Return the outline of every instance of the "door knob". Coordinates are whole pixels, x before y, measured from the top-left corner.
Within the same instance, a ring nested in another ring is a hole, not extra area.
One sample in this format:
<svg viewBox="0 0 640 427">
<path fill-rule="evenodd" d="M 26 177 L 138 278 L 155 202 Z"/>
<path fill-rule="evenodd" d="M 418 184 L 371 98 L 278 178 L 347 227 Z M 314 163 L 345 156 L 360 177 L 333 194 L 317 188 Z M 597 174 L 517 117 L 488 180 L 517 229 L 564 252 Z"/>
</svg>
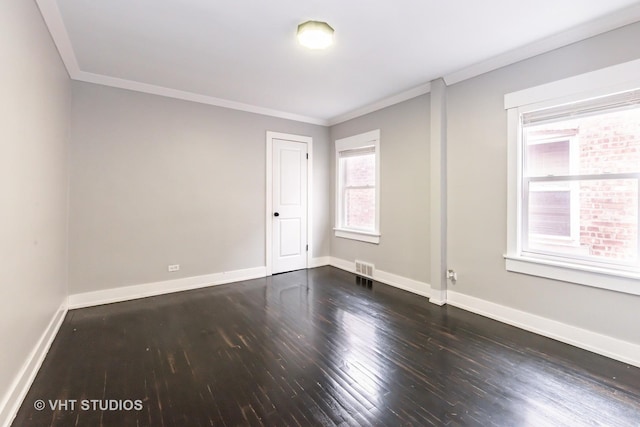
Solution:
<svg viewBox="0 0 640 427">
<path fill-rule="evenodd" d="M 277 212 L 276 211 L 273 215 L 276 217 L 278 217 L 280 214 Z"/>
</svg>

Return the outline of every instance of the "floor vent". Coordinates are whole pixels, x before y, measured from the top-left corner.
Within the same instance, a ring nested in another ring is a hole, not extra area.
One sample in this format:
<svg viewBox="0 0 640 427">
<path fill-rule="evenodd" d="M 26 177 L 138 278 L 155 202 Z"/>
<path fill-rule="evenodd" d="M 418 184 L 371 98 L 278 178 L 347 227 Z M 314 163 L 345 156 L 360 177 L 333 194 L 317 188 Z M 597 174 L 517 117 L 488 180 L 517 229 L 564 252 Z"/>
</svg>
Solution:
<svg viewBox="0 0 640 427">
<path fill-rule="evenodd" d="M 374 269 L 374 265 L 372 264 L 356 260 L 355 263 L 355 270 L 356 274 L 365 277 L 369 278 L 373 278 Z"/>
</svg>

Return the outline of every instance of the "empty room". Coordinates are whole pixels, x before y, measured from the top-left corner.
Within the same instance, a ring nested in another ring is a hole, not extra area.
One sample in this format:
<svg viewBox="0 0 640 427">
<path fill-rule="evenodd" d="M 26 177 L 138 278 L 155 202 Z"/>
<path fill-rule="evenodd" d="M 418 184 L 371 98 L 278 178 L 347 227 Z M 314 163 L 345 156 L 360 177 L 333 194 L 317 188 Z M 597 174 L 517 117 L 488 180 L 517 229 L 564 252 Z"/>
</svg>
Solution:
<svg viewBox="0 0 640 427">
<path fill-rule="evenodd" d="M 0 274 L 0 426 L 640 426 L 640 2 L 635 0 L 441 1 L 263 1 L 225 2 L 214 0 L 4 0 L 0 5 L 0 195 L 0 250 L 6 263 Z"/>
</svg>

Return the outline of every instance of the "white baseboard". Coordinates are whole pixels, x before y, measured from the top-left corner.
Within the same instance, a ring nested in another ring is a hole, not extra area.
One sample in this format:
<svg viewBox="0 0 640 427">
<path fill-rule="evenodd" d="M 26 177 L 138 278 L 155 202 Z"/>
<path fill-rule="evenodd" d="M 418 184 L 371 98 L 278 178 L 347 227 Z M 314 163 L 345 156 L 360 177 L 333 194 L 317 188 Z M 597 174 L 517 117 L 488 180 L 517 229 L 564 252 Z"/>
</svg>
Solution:
<svg viewBox="0 0 640 427">
<path fill-rule="evenodd" d="M 63 302 L 52 318 L 44 332 L 27 358 L 25 363 L 15 377 L 13 382 L 0 403 L 0 426 L 5 427 L 9 427 L 14 419 L 43 362 L 56 335 L 64 319 L 67 312 L 67 307 L 66 302 Z"/>
<path fill-rule="evenodd" d="M 445 305 L 447 302 L 447 291 L 446 289 L 442 290 L 435 289 L 431 289 L 431 294 L 429 300 L 432 303 L 436 305 L 441 306 Z"/>
<path fill-rule="evenodd" d="M 308 268 L 314 268 L 331 265 L 330 264 L 331 257 L 327 256 L 323 256 L 325 257 L 320 257 L 312 258 L 310 264 Z"/>
<path fill-rule="evenodd" d="M 439 305 L 447 304 L 550 338 L 635 366 L 640 368 L 640 345 L 632 343 L 570 325 L 488 301 L 449 290 L 439 293 L 431 289 L 429 284 L 406 278 L 379 270 L 374 270 L 374 280 L 429 298 L 430 302 Z M 331 256 L 330 261 L 331 266 L 350 272 L 355 274 L 355 263 Z"/>
<path fill-rule="evenodd" d="M 252 268 L 177 279 L 108 289 L 90 292 L 69 295 L 68 302 L 69 309 L 74 309 L 130 300 L 176 292 L 196 289 L 211 286 L 252 279 L 261 278 L 266 276 L 266 266 Z"/>
<path fill-rule="evenodd" d="M 635 366 L 640 368 L 640 345 L 618 339 L 539 316 L 453 291 L 447 291 L 447 303 L 465 310 L 544 336 Z"/>
<path fill-rule="evenodd" d="M 337 268 L 353 273 L 355 273 L 355 262 L 351 262 L 338 258 L 334 257 L 330 257 L 330 265 Z"/>
<path fill-rule="evenodd" d="M 431 289 L 429 284 L 380 270 L 374 268 L 373 280 L 375 280 L 403 290 L 414 293 L 421 296 L 429 298 L 431 293 Z M 343 270 L 353 273 L 355 273 L 355 262 L 351 262 L 335 257 L 330 257 L 330 265 Z"/>
</svg>

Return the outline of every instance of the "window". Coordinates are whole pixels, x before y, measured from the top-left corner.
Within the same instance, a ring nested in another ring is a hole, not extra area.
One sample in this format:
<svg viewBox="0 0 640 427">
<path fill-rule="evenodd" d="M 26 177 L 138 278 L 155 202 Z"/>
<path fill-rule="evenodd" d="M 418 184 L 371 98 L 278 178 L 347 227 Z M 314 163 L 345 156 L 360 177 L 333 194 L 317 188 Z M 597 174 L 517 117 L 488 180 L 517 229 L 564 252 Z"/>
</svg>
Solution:
<svg viewBox="0 0 640 427">
<path fill-rule="evenodd" d="M 596 263 L 609 268 L 637 270 L 639 265 L 638 214 L 638 179 L 640 175 L 640 104 L 628 100 L 636 99 L 640 103 L 640 93 L 631 92 L 563 106 L 521 114 L 523 151 L 522 196 L 522 219 L 523 253 L 559 256 L 578 262 Z M 571 139 L 556 137 L 563 134 L 572 135 Z"/>
<path fill-rule="evenodd" d="M 542 102 L 509 106 L 509 101 L 526 98 L 526 91 L 506 96 L 510 132 L 509 205 L 509 234 L 508 251 L 505 257 L 507 270 L 636 294 L 640 295 L 640 235 L 639 231 L 640 177 L 640 89 L 625 90 L 609 93 L 592 90 L 590 96 L 580 95 L 565 96 L 556 100 L 550 96 Z"/>
<path fill-rule="evenodd" d="M 335 233 L 337 237 L 348 238 L 373 243 L 379 243 L 379 130 L 373 131 L 336 141 L 336 220 Z"/>
</svg>

